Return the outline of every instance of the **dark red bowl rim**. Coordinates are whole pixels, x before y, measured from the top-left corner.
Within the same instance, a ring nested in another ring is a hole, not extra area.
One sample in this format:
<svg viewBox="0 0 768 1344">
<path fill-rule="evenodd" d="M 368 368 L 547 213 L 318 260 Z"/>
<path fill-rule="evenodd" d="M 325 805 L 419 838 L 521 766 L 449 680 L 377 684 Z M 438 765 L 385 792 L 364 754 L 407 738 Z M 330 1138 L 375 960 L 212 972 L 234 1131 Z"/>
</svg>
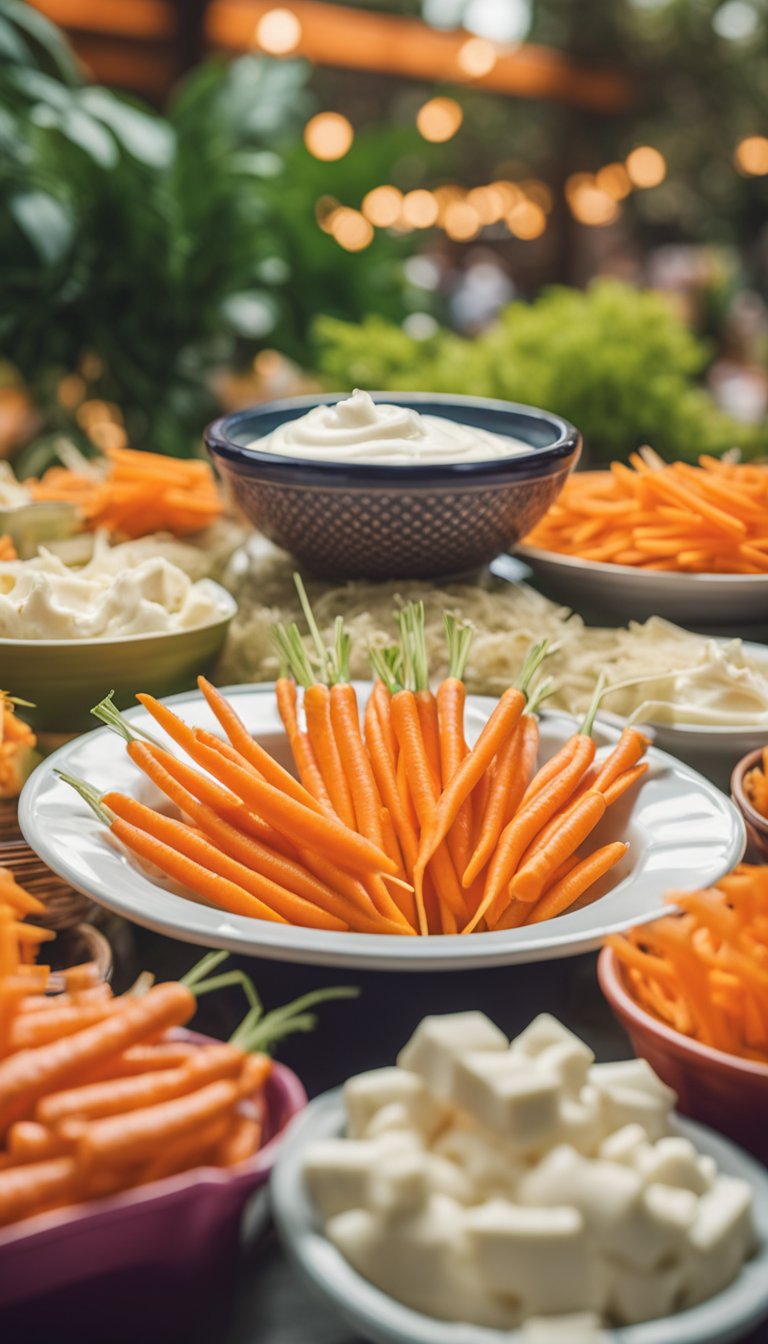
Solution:
<svg viewBox="0 0 768 1344">
<path fill-rule="evenodd" d="M 746 819 L 761 838 L 768 842 L 768 819 L 755 809 L 747 796 L 744 786 L 744 778 L 746 773 L 762 762 L 763 748 L 758 748 L 740 759 L 732 771 L 730 783 L 732 797 L 744 815 Z"/>
<path fill-rule="evenodd" d="M 637 1003 L 626 988 L 616 955 L 612 948 L 604 946 L 598 957 L 598 978 L 602 992 L 617 1015 L 648 1034 L 653 1035 L 670 1047 L 677 1054 L 714 1067 L 729 1069 L 768 1082 L 768 1065 L 739 1057 L 703 1044 L 685 1036 L 653 1016 Z"/>
</svg>

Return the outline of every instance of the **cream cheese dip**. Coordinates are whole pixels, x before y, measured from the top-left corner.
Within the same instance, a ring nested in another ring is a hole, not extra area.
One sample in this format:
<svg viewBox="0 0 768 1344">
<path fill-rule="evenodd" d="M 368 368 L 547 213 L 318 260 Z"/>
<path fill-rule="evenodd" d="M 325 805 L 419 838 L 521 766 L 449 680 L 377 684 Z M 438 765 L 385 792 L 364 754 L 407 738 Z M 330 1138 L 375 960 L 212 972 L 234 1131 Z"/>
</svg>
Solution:
<svg viewBox="0 0 768 1344">
<path fill-rule="evenodd" d="M 414 410 L 388 403 L 375 403 L 367 392 L 356 389 L 350 397 L 330 405 L 319 405 L 301 417 L 281 424 L 272 433 L 248 444 L 250 448 L 278 455 L 334 463 L 353 463 L 383 465 L 416 465 L 478 462 L 510 457 L 532 451 L 531 445 L 504 435 L 500 435 L 438 416 L 420 414 Z"/>
</svg>

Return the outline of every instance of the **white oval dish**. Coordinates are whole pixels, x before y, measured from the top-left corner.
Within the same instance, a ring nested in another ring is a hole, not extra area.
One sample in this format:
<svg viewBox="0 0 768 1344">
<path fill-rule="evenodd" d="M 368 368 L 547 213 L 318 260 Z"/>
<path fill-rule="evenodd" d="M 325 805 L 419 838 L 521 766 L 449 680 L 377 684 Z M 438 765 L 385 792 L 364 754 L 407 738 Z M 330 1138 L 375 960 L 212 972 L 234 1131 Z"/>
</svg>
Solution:
<svg viewBox="0 0 768 1344">
<path fill-rule="evenodd" d="M 271 1179 L 272 1209 L 278 1232 L 287 1253 L 317 1291 L 330 1300 L 353 1329 L 376 1344 L 524 1344 L 527 1337 L 522 1330 L 505 1331 L 430 1318 L 399 1303 L 361 1277 L 323 1234 L 321 1222 L 305 1190 L 303 1176 L 304 1151 L 314 1141 L 339 1136 L 344 1132 L 343 1090 L 339 1088 L 316 1099 L 292 1122 L 279 1153 Z M 768 1315 L 768 1173 L 736 1146 L 698 1124 L 676 1117 L 675 1128 L 716 1161 L 721 1172 L 747 1181 L 752 1188 L 759 1249 L 728 1288 L 695 1308 L 639 1325 L 603 1329 L 595 1335 L 595 1344 L 726 1344 L 740 1338 Z"/>
<path fill-rule="evenodd" d="M 28 780 L 20 799 L 19 822 L 26 839 L 56 874 L 101 905 L 152 930 L 195 944 L 279 960 L 374 969 L 445 970 L 536 961 L 571 955 L 597 948 L 607 932 L 618 931 L 658 916 L 666 889 L 710 885 L 739 862 L 746 844 L 743 820 L 728 798 L 688 767 L 652 747 L 647 777 L 611 810 L 594 834 L 595 846 L 619 837 L 630 839 L 630 851 L 604 881 L 605 896 L 551 921 L 525 928 L 489 933 L 422 938 L 318 931 L 231 915 L 187 898 L 174 884 L 154 879 L 117 848 L 84 803 L 53 773 L 58 769 L 82 777 L 101 790 L 120 790 L 158 807 L 164 801 L 127 758 L 123 742 L 105 728 L 73 740 L 45 760 Z M 225 691 L 254 736 L 283 764 L 291 764 L 287 743 L 271 686 L 238 686 Z M 542 714 L 540 761 L 550 757 L 575 730 L 576 721 L 563 713 Z M 218 732 L 218 725 L 199 691 L 167 700 L 185 721 Z M 474 742 L 496 701 L 471 695 L 467 700 L 466 723 L 468 741 Z M 599 754 L 605 755 L 620 734 L 612 727 L 598 723 L 594 732 Z M 162 739 L 163 735 L 141 706 L 128 712 L 129 721 Z M 362 709 L 371 683 L 356 684 Z"/>
<path fill-rule="evenodd" d="M 589 606 L 614 616 L 623 624 L 630 620 L 644 620 L 653 615 L 662 617 L 681 625 L 702 627 L 766 621 L 768 609 L 768 575 L 695 574 L 645 570 L 635 567 L 587 560 L 523 544 L 516 547 L 515 556 L 530 567 L 549 595 L 579 610 Z"/>
</svg>

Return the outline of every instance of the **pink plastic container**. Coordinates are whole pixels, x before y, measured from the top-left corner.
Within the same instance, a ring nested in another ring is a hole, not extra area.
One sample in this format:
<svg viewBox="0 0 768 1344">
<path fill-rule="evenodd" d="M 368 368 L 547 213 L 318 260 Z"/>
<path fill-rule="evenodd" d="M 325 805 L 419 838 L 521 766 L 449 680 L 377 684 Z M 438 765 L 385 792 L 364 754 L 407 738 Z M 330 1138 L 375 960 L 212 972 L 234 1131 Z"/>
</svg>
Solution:
<svg viewBox="0 0 768 1344">
<path fill-rule="evenodd" d="M 627 989 L 622 969 L 613 951 L 606 947 L 601 951 L 598 961 L 598 975 L 601 987 L 615 1015 L 628 1034 L 636 1054 L 646 1059 L 661 1079 L 677 1092 L 680 1112 L 726 1135 L 764 1161 L 768 1163 L 768 1066 L 717 1050 L 684 1036 L 654 1017 L 638 1005 Z"/>
<path fill-rule="evenodd" d="M 201 1326 L 206 1313 L 216 1311 L 220 1325 L 227 1288 L 238 1262 L 241 1222 L 246 1201 L 268 1178 L 284 1128 L 308 1100 L 302 1084 L 293 1072 L 276 1062 L 264 1090 L 264 1143 L 255 1157 L 233 1169 L 199 1168 L 105 1199 L 36 1216 L 0 1230 L 0 1339 L 35 1344 L 37 1340 L 67 1338 L 67 1319 L 77 1341 L 170 1340 Z"/>
</svg>

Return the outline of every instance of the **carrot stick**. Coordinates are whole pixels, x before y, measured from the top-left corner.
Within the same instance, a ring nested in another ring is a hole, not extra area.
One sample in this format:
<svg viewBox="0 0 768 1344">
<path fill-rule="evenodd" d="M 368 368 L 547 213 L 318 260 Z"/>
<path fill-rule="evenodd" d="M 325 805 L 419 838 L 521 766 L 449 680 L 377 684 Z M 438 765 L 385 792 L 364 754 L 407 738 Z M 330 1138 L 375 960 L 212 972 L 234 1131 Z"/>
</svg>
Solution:
<svg viewBox="0 0 768 1344">
<path fill-rule="evenodd" d="M 334 733 L 331 718 L 331 700 L 329 688 L 321 683 L 316 683 L 305 691 L 304 706 L 309 738 L 319 765 L 326 788 L 336 815 L 352 830 L 356 824 L 354 805 L 347 778 L 344 772 L 338 742 Z"/>
<path fill-rule="evenodd" d="M 372 704 L 377 713 L 387 751 L 394 765 L 397 765 L 397 741 L 391 724 L 390 701 L 390 695 L 383 681 L 378 677 L 374 684 L 369 703 Z"/>
<path fill-rule="evenodd" d="M 242 1051 L 226 1044 L 197 1047 L 192 1057 L 173 1070 L 151 1071 L 143 1075 L 92 1083 L 49 1094 L 38 1102 L 35 1114 L 40 1125 L 53 1127 L 70 1118 L 90 1120 L 118 1114 L 152 1105 L 184 1095 L 210 1082 L 237 1079 L 243 1068 L 244 1058 Z"/>
<path fill-rule="evenodd" d="M 238 1090 L 235 1082 L 223 1080 L 209 1084 L 183 1096 L 123 1114 L 92 1121 L 84 1125 L 77 1149 L 77 1158 L 86 1166 L 123 1166 L 152 1159 L 160 1145 L 170 1145 L 231 1112 L 238 1098 Z"/>
<path fill-rule="evenodd" d="M 10 1127 L 7 1137 L 7 1149 L 15 1164 L 24 1164 L 61 1156 L 70 1152 L 70 1145 L 63 1139 L 45 1126 L 34 1121 L 19 1121 Z"/>
<path fill-rule="evenodd" d="M 154 1159 L 146 1166 L 141 1183 L 151 1183 L 199 1166 L 212 1165 L 219 1166 L 223 1165 L 219 1155 L 229 1135 L 240 1117 L 225 1115 L 205 1125 L 201 1128 L 175 1141 L 172 1146 L 162 1149 Z"/>
<path fill-rule="evenodd" d="M 615 779 L 603 791 L 607 807 L 611 806 L 630 788 L 647 773 L 649 766 L 647 762 L 642 762 L 633 768 L 626 770 Z"/>
<path fill-rule="evenodd" d="M 441 776 L 444 785 L 448 784 L 456 775 L 469 750 L 464 736 L 464 714 L 466 691 L 463 680 L 457 675 L 449 675 L 440 684 L 437 691 L 437 704 L 440 752 Z M 473 819 L 471 802 L 468 797 L 460 806 L 448 837 L 450 851 L 460 877 L 464 872 L 471 856 Z"/>
<path fill-rule="evenodd" d="M 462 884 L 465 888 L 470 887 L 487 862 L 495 848 L 509 812 L 513 813 L 516 809 L 512 801 L 513 791 L 519 786 L 518 801 L 524 791 L 525 783 L 522 776 L 523 721 L 500 750 L 496 772 L 491 782 L 488 796 L 481 820 L 477 844 L 462 877 Z"/>
<path fill-rule="evenodd" d="M 627 727 L 623 731 L 616 746 L 604 762 L 593 787 L 600 792 L 605 791 L 624 771 L 633 767 L 646 751 L 649 744 L 649 739 L 634 727 Z"/>
<path fill-rule="evenodd" d="M 64 1156 L 40 1162 L 25 1164 L 0 1171 L 0 1227 L 28 1216 L 74 1202 L 78 1195 L 78 1173 L 75 1161 L 72 1157 Z"/>
<path fill-rule="evenodd" d="M 296 683 L 289 677 L 279 677 L 275 684 L 277 705 L 288 739 L 301 782 L 308 791 L 328 810 L 332 805 L 308 735 L 301 732 L 298 721 Z"/>
<path fill-rule="evenodd" d="M 594 756 L 595 744 L 590 735 L 577 734 L 578 740 L 570 759 L 558 775 L 533 796 L 527 807 L 521 808 L 504 829 L 489 867 L 483 899 L 464 931 L 470 932 L 484 915 L 490 910 L 490 922 L 494 923 L 502 912 L 494 904 L 503 894 L 506 898 L 506 889 L 519 862 L 528 847 L 545 825 L 564 807 Z"/>
<path fill-rule="evenodd" d="M 528 906 L 530 912 L 525 922 L 529 925 L 553 918 L 565 912 L 585 892 L 622 858 L 628 848 L 627 843 L 615 842 L 599 849 L 576 865 L 569 874 L 549 888 L 532 908 Z"/>
<path fill-rule="evenodd" d="M 252 737 L 232 706 L 218 690 L 201 675 L 198 679 L 198 685 L 234 748 L 269 784 L 285 793 L 291 798 L 314 811 L 322 811 L 319 801 L 286 770 Z"/>
<path fill-rule="evenodd" d="M 438 720 L 437 702 L 431 690 L 423 689 L 414 692 L 418 716 L 426 754 L 435 783 L 438 796 L 442 786 L 442 768 L 441 759 L 442 753 Z"/>
<path fill-rule="evenodd" d="M 260 1122 L 254 1117 L 242 1115 L 236 1117 L 228 1135 L 221 1142 L 216 1153 L 216 1164 L 225 1167 L 234 1166 L 252 1156 L 258 1151 L 261 1140 L 262 1128 Z"/>
<path fill-rule="evenodd" d="M 379 848 L 383 849 L 383 837 L 380 818 L 381 800 L 374 776 L 361 734 L 357 698 L 353 687 L 347 683 L 337 683 L 331 687 L 329 696 L 331 724 L 343 771 L 348 783 L 355 814 L 357 830 Z"/>
<path fill-rule="evenodd" d="M 518 899 L 530 902 L 538 899 L 558 865 L 571 855 L 591 832 L 604 815 L 607 807 L 605 797 L 594 791 L 590 791 L 563 816 L 557 834 L 519 869 L 510 884 L 510 892 Z"/>
<path fill-rule="evenodd" d="M 108 999 L 90 1003 L 58 1006 L 52 997 L 49 1008 L 18 1016 L 10 1031 L 9 1044 L 12 1050 L 31 1049 L 68 1036 L 103 1020 L 111 1014 L 121 1010 L 121 1001 L 117 999 Z"/>
<path fill-rule="evenodd" d="M 87 1070 L 171 1027 L 184 1025 L 194 1013 L 196 1002 L 192 994 L 181 984 L 170 982 L 151 987 L 145 995 L 137 998 L 123 997 L 121 1011 L 77 1033 L 33 1050 L 20 1052 L 0 1061 L 0 1135 L 16 1119 L 21 1118 L 46 1093 L 75 1081 Z"/>
<path fill-rule="evenodd" d="M 200 731 L 201 758 L 209 771 L 278 829 L 282 829 L 298 844 L 315 846 L 335 859 L 339 865 L 357 873 L 392 872 L 396 866 L 386 855 L 368 840 L 347 828 L 342 822 L 309 809 L 266 782 L 257 779 L 243 768 L 232 763 L 216 750 L 216 739 Z"/>
</svg>

